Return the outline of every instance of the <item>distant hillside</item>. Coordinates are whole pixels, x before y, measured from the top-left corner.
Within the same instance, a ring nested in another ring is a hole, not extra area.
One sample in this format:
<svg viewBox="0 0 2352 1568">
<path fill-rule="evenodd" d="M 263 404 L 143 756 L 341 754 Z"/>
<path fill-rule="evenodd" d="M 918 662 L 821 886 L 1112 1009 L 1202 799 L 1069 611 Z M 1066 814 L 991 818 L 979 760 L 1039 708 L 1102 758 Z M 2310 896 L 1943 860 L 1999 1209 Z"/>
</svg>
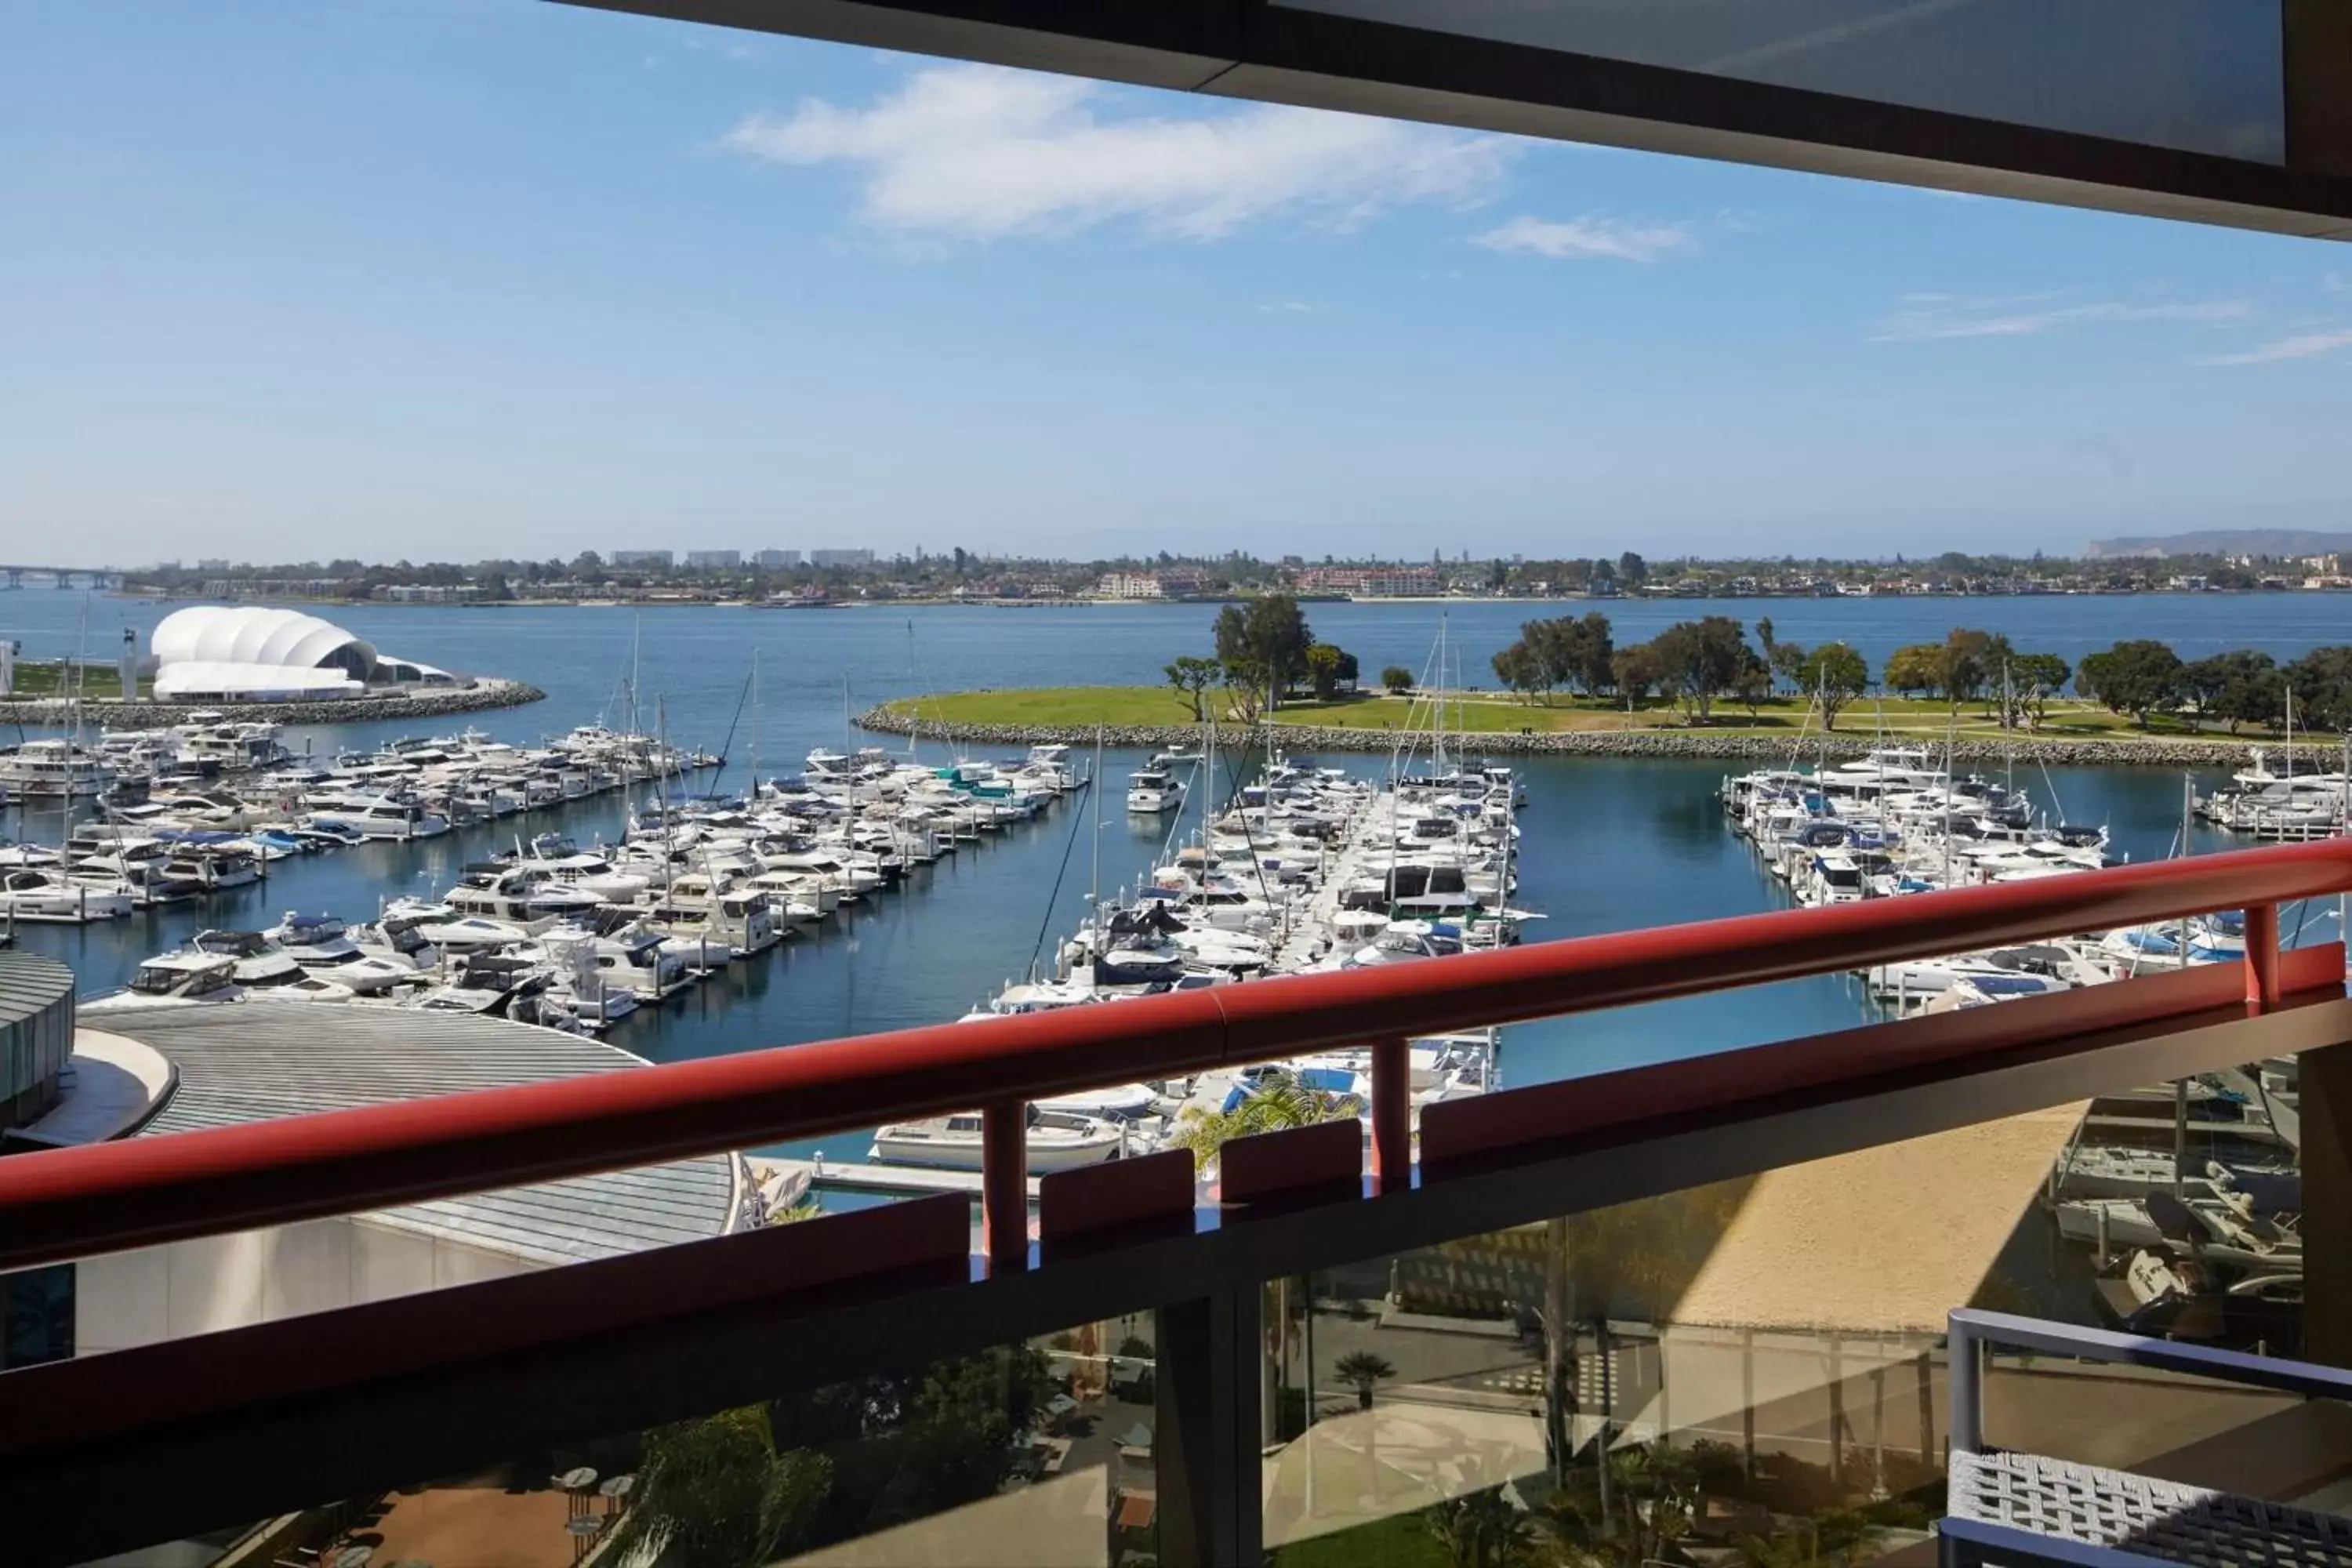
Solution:
<svg viewBox="0 0 2352 1568">
<path fill-rule="evenodd" d="M 2200 531 L 2163 536 L 2115 538 L 2090 542 L 2084 550 L 2084 558 L 2139 557 L 2159 558 L 2207 554 L 2220 555 L 2295 556 L 2352 551 L 2352 532 L 2267 529 Z"/>
</svg>

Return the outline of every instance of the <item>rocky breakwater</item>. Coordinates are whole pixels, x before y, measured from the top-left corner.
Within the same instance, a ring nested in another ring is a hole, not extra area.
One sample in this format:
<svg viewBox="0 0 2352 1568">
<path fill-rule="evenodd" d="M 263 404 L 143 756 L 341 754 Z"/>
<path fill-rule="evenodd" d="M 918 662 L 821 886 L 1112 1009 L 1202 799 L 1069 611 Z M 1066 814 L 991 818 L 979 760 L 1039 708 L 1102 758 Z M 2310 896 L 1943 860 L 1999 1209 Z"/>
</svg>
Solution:
<svg viewBox="0 0 2352 1568">
<path fill-rule="evenodd" d="M 1795 751 L 1803 760 L 1855 758 L 1884 742 L 1865 733 L 1803 737 L 1729 733 L 1699 729 L 1649 729 L 1617 731 L 1473 732 L 1465 749 L 1486 754 L 1728 760 L 1786 764 Z M 2249 740 L 2122 739 L 2109 740 L 2045 737 L 2022 731 L 2008 741 L 1958 739 L 1948 748 L 1955 763 L 1979 765 L 2017 758 L 2053 766 L 2142 765 L 2169 768 L 2241 766 L 2247 761 Z M 1206 731 L 1191 724 L 1102 727 L 924 722 L 919 725 L 920 736 L 990 747 L 1016 747 L 1048 742 L 1091 747 L 1099 736 L 1109 748 L 1149 750 L 1197 746 Z M 1270 735 L 1293 751 L 1386 752 L 1403 743 L 1427 745 L 1434 739 L 1429 731 L 1281 724 L 1258 726 L 1251 739 Z M 904 735 L 916 729 L 906 713 L 880 706 L 856 717 L 861 730 Z M 1944 753 L 1944 744 L 1922 739 L 1904 742 Z M 1461 736 L 1449 733 L 1449 743 L 1463 747 Z M 1232 738 L 1242 731 L 1223 728 L 1220 734 Z"/>
<path fill-rule="evenodd" d="M 284 725 L 320 726 L 411 721 L 519 706 L 543 700 L 545 692 L 524 682 L 485 677 L 466 686 L 328 700 L 236 703 L 85 700 L 79 706 L 83 722 L 115 729 L 148 728 L 188 722 L 198 713 L 218 713 L 234 720 L 263 720 Z M 0 721 L 35 727 L 56 726 L 70 722 L 72 704 L 63 700 L 0 700 Z"/>
</svg>

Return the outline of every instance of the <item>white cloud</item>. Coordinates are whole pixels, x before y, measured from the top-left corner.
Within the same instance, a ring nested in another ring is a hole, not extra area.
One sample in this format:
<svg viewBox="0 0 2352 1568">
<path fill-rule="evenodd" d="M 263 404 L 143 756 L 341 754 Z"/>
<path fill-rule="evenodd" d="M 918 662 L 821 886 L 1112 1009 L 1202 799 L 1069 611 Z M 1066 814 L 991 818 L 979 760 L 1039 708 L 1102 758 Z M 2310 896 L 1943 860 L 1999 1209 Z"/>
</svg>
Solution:
<svg viewBox="0 0 2352 1568">
<path fill-rule="evenodd" d="M 862 170 L 861 221 L 898 234 L 979 241 L 1024 235 L 1064 236 L 1115 221 L 1131 221 L 1150 232 L 1206 242 L 1255 222 L 1282 217 L 1345 228 L 1406 204 L 1470 205 L 1497 182 L 1514 149 L 1500 138 L 1283 106 L 1258 106 L 1179 118 L 1110 113 L 1123 96 L 1093 82 L 988 67 L 961 66 L 923 69 L 867 108 L 843 108 L 823 100 L 805 100 L 791 116 L 750 115 L 723 138 L 726 147 L 773 163 L 800 166 L 839 164 Z"/>
<path fill-rule="evenodd" d="M 1695 238 L 1687 224 L 1633 224 L 1591 216 L 1558 223 L 1523 215 L 1472 238 L 1472 243 L 1500 253 L 1537 255 L 1555 259 L 1607 258 L 1647 263 L 1667 255 L 1695 248 Z"/>
<path fill-rule="evenodd" d="M 2048 294 L 1971 300 L 1942 295 L 1913 294 L 1899 298 L 1904 307 L 1884 320 L 1872 341 L 1891 342 L 2025 336 L 2093 324 L 2148 322 L 2222 323 L 2250 320 L 2257 313 L 2249 302 L 2240 300 L 2136 302 L 2105 300 L 2063 304 L 2044 303 L 2063 296 Z"/>
<path fill-rule="evenodd" d="M 1262 304 L 1257 307 L 1261 312 L 1271 313 L 1312 314 L 1321 313 L 1325 308 L 1318 304 L 1297 300 L 1284 300 Z"/>
<path fill-rule="evenodd" d="M 2331 353 L 2352 345 L 2352 329 L 2302 334 L 2277 340 L 2240 353 L 2208 358 L 2200 363 L 2216 365 L 2239 365 L 2273 363 L 2308 358 Z"/>
</svg>

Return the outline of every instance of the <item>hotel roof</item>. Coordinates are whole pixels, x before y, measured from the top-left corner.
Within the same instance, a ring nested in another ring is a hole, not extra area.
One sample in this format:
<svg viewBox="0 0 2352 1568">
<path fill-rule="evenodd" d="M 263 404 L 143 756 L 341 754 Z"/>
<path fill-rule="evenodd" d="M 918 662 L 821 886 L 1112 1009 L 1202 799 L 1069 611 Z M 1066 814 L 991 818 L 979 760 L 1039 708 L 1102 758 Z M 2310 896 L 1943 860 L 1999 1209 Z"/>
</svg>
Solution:
<svg viewBox="0 0 2352 1568">
<path fill-rule="evenodd" d="M 106 1015 L 107 1031 L 140 1041 L 167 1057 L 179 1072 L 176 1090 L 139 1135 L 152 1136 L 637 1068 L 644 1060 L 616 1047 L 560 1032 L 468 1015 L 273 1002 L 127 1008 Z M 367 1215 L 370 1222 L 442 1237 L 547 1264 L 591 1259 L 724 1234 L 732 1228 L 746 1190 L 738 1159 L 726 1154 L 410 1205 Z"/>
</svg>

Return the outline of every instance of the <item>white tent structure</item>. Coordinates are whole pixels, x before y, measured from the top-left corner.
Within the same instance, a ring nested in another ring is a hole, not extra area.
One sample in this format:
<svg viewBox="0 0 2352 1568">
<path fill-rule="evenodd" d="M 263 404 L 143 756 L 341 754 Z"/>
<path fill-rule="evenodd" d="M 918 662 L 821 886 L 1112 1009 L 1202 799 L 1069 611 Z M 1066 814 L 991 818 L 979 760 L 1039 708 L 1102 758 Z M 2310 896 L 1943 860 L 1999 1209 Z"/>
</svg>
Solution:
<svg viewBox="0 0 2352 1568">
<path fill-rule="evenodd" d="M 433 668 L 381 656 L 372 645 L 322 618 L 278 607 L 205 605 L 177 610 L 157 625 L 150 644 L 157 664 L 153 692 L 159 700 L 211 701 L 344 698 L 362 695 L 371 684 L 447 683 L 449 677 Z"/>
</svg>

